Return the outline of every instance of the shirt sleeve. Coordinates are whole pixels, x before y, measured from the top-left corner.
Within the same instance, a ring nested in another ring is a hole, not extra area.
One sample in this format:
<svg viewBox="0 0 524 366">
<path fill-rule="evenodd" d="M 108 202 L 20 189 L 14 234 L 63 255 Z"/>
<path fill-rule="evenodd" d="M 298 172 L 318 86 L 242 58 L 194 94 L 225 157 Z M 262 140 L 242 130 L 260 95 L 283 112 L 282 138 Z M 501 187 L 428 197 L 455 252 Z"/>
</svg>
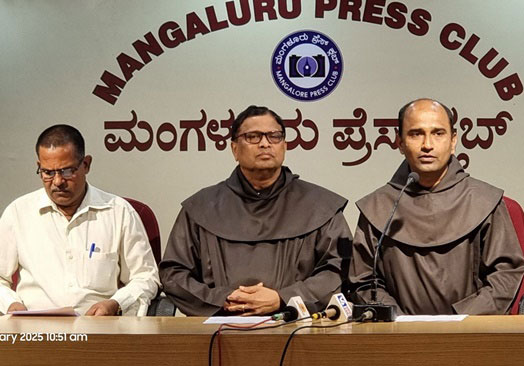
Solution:
<svg viewBox="0 0 524 366">
<path fill-rule="evenodd" d="M 340 210 L 336 215 L 320 228 L 319 228 L 316 236 L 315 253 L 316 262 L 315 267 L 311 275 L 302 281 L 297 281 L 291 285 L 277 290 L 283 301 L 287 303 L 292 296 L 300 296 L 310 311 L 315 312 L 324 310 L 333 294 L 340 291 L 343 285 L 347 285 L 349 266 L 349 260 L 351 251 L 352 235 L 342 212 Z"/>
<path fill-rule="evenodd" d="M 377 232 L 362 213 L 359 218 L 354 240 L 350 269 L 350 281 L 354 295 L 352 301 L 359 303 L 367 303 L 371 301 L 371 291 L 373 280 L 373 271 L 374 255 L 378 241 Z M 377 270 L 377 276 L 379 283 L 377 287 L 377 300 L 385 305 L 395 305 L 397 308 L 397 314 L 403 314 L 395 298 L 389 294 L 384 285 L 385 284 L 382 267 L 380 259 Z"/>
<path fill-rule="evenodd" d="M 152 298 L 156 296 L 159 284 L 160 284 L 157 266 L 148 240 L 146 231 L 140 218 L 136 211 L 130 207 L 124 206 L 123 215 L 124 214 L 119 256 L 120 268 L 120 282 L 125 285 L 117 290 L 111 298 L 119 303 L 124 314 L 129 314 L 131 310 L 135 315 L 146 315 L 148 307 Z"/>
<path fill-rule="evenodd" d="M 524 271 L 524 259 L 519 242 L 505 203 L 501 200 L 498 206 L 482 225 L 480 232 L 482 245 L 481 247 L 480 262 L 478 266 L 478 278 L 481 285 L 476 292 L 453 304 L 454 310 L 460 314 L 504 314 L 508 312 L 520 285 Z"/>
<path fill-rule="evenodd" d="M 200 253 L 199 228 L 197 224 L 191 220 L 186 210 L 182 208 L 176 220 L 169 237 L 163 259 L 160 265 L 160 275 L 164 291 L 175 303 L 180 310 L 186 315 L 205 316 L 210 316 L 218 312 L 222 307 L 227 297 L 235 288 L 212 286 L 204 283 L 202 276 Z"/>
<path fill-rule="evenodd" d="M 13 206 L 8 206 L 0 219 L 0 246 L 2 249 L 0 257 L 0 312 L 6 314 L 10 305 L 15 302 L 23 303 L 16 292 L 11 289 L 12 279 L 13 274 L 18 270 L 18 255 L 16 239 L 14 232 L 14 221 L 16 217 Z"/>
</svg>

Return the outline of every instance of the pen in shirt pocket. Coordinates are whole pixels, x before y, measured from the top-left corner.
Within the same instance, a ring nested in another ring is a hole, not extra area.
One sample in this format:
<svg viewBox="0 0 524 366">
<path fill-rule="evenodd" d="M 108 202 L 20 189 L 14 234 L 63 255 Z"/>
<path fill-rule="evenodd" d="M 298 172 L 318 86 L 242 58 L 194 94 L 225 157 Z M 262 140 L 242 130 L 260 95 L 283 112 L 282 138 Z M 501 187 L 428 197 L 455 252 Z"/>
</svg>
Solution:
<svg viewBox="0 0 524 366">
<path fill-rule="evenodd" d="M 100 248 L 97 248 L 95 243 L 93 242 L 90 247 L 89 252 L 89 258 L 93 257 L 92 256 L 92 253 L 95 252 L 100 252 Z"/>
</svg>

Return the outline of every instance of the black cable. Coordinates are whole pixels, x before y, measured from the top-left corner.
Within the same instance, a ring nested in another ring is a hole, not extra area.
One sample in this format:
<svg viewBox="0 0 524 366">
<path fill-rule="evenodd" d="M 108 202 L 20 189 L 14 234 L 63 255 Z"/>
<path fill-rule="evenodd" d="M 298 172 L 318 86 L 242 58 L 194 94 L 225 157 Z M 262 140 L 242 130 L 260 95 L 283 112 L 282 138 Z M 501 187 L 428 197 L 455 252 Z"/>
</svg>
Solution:
<svg viewBox="0 0 524 366">
<path fill-rule="evenodd" d="M 366 318 L 369 318 L 373 314 L 366 314 L 369 312 L 364 312 L 359 318 L 355 319 L 348 319 L 347 321 L 335 324 L 323 326 L 315 325 L 308 325 L 300 327 L 291 332 L 286 343 L 282 353 L 281 359 L 279 365 L 283 366 L 287 350 L 290 344 L 292 339 L 297 332 L 303 329 L 313 328 L 317 329 L 319 328 L 324 329 L 337 327 L 346 324 L 353 322 L 358 322 L 362 321 Z"/>
<path fill-rule="evenodd" d="M 211 366 L 212 366 L 213 348 L 214 340 L 219 331 L 218 330 L 213 333 L 213 334 L 210 341 L 208 355 L 208 365 Z"/>
<path fill-rule="evenodd" d="M 212 366 L 214 340 L 220 331 L 221 332 L 230 330 L 243 331 L 255 331 L 259 330 L 276 328 L 281 327 L 285 325 L 293 324 L 299 321 L 305 320 L 310 318 L 310 316 L 301 318 L 295 320 L 282 323 L 278 324 L 259 327 L 249 328 L 241 328 L 225 327 L 221 329 L 220 328 L 214 332 L 210 340 L 208 355 L 208 366 Z"/>
</svg>

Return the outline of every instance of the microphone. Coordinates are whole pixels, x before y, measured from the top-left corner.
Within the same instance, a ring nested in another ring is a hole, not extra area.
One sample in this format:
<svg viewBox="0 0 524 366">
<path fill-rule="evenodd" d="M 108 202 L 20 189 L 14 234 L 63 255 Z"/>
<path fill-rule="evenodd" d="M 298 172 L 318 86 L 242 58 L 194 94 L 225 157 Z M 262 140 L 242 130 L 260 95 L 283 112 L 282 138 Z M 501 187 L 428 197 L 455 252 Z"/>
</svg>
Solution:
<svg viewBox="0 0 524 366">
<path fill-rule="evenodd" d="M 331 320 L 337 320 L 340 316 L 340 309 L 333 305 L 329 305 L 324 311 L 311 314 L 312 319 L 315 320 L 320 319 L 327 318 Z"/>
<path fill-rule="evenodd" d="M 291 306 L 286 306 L 281 313 L 277 313 L 271 316 L 271 319 L 276 321 L 281 320 L 285 321 L 286 322 L 296 320 L 298 317 L 298 311 L 295 307 Z"/>
<path fill-rule="evenodd" d="M 291 321 L 298 319 L 303 319 L 302 322 L 307 320 L 311 322 L 310 315 L 304 302 L 300 296 L 295 296 L 291 297 L 287 304 L 284 308 L 282 312 L 277 313 L 271 316 L 271 319 L 277 321 L 282 320 L 286 322 Z"/>
<path fill-rule="evenodd" d="M 406 187 L 413 183 L 418 183 L 418 182 L 420 178 L 419 174 L 415 172 L 411 172 L 408 176 L 408 178 L 405 187 L 402 189 L 408 188 Z"/>
<path fill-rule="evenodd" d="M 353 318 L 358 318 L 365 312 L 370 310 L 373 314 L 372 321 L 383 321 L 390 322 L 395 320 L 396 316 L 396 306 L 392 305 L 385 305 L 377 301 L 377 290 L 378 286 L 377 269 L 377 263 L 383 239 L 389 230 L 394 214 L 395 213 L 401 197 L 405 190 L 410 184 L 418 182 L 420 178 L 419 174 L 415 172 L 411 172 L 408 176 L 406 183 L 401 190 L 395 202 L 391 213 L 381 234 L 374 254 L 373 275 L 373 279 L 371 291 L 371 302 L 366 305 L 354 305 L 353 312 Z"/>
<path fill-rule="evenodd" d="M 293 307 L 298 313 L 298 318 L 300 319 L 304 319 L 300 322 L 309 322 L 311 321 L 310 314 L 303 300 L 300 296 L 295 296 L 290 298 L 287 304 L 288 307 Z"/>
<path fill-rule="evenodd" d="M 318 319 L 327 318 L 331 320 L 339 320 L 346 321 L 351 318 L 352 312 L 352 306 L 354 305 L 347 301 L 342 293 L 337 293 L 332 296 L 329 303 L 324 311 L 315 313 L 311 315 L 312 319 Z"/>
</svg>

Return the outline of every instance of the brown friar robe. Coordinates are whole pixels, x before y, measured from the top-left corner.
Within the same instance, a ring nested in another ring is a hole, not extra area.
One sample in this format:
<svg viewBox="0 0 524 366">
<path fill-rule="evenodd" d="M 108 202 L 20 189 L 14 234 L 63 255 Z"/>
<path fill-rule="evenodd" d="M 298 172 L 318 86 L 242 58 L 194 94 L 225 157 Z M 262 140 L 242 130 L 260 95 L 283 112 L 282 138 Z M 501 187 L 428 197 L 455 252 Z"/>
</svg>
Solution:
<svg viewBox="0 0 524 366">
<path fill-rule="evenodd" d="M 437 186 L 430 190 L 413 183 L 401 198 L 390 229 L 382 244 L 378 265 L 378 277 L 381 283 L 378 293 L 378 300 L 384 303 L 397 305 L 398 313 L 413 314 L 502 314 L 507 313 L 518 289 L 524 270 L 524 261 L 521 249 L 507 209 L 502 199 L 503 191 L 471 177 L 464 171 L 456 158 L 452 156 L 446 175 Z M 350 282 L 364 300 L 370 301 L 369 285 L 372 279 L 373 257 L 376 245 L 395 201 L 410 172 L 408 163 L 404 160 L 390 182 L 356 203 L 361 213 L 354 239 L 350 271 Z"/>
<path fill-rule="evenodd" d="M 241 285 L 254 285 L 260 282 L 266 287 L 277 290 L 283 303 L 287 303 L 292 296 L 301 296 L 310 311 L 321 311 L 327 304 L 332 294 L 340 289 L 343 279 L 347 279 L 352 236 L 342 212 L 347 203 L 346 199 L 321 187 L 301 180 L 287 168 L 283 167 L 279 178 L 272 186 L 261 191 L 255 191 L 237 167 L 226 181 L 204 189 L 184 201 L 169 238 L 164 256 L 159 268 L 164 291 L 175 303 L 181 311 L 188 315 L 210 316 L 220 311 L 228 295 Z"/>
</svg>

